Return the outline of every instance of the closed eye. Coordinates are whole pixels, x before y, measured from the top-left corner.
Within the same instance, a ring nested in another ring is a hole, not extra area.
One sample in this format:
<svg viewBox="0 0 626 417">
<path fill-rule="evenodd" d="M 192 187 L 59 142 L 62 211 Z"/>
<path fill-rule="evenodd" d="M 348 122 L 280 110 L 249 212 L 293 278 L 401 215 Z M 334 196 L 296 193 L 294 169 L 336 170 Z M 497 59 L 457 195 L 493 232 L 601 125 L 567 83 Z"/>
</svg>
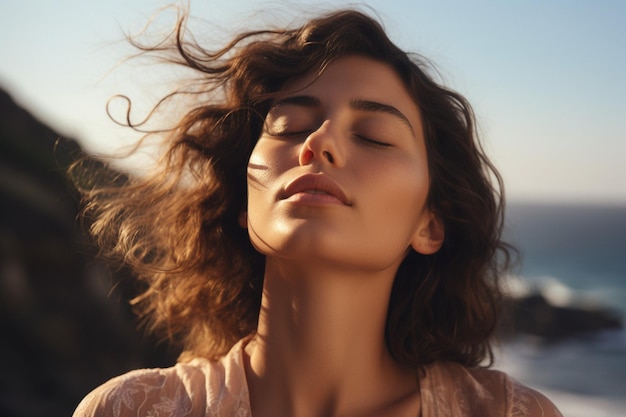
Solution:
<svg viewBox="0 0 626 417">
<path fill-rule="evenodd" d="M 307 136 L 313 131 L 309 130 L 301 130 L 299 131 L 267 131 L 267 132 L 270 136 L 277 137 L 296 137 Z"/>
<path fill-rule="evenodd" d="M 383 148 L 391 147 L 393 145 L 389 143 L 376 140 L 370 138 L 362 135 L 354 135 L 358 138 L 367 144 L 370 145 Z"/>
</svg>

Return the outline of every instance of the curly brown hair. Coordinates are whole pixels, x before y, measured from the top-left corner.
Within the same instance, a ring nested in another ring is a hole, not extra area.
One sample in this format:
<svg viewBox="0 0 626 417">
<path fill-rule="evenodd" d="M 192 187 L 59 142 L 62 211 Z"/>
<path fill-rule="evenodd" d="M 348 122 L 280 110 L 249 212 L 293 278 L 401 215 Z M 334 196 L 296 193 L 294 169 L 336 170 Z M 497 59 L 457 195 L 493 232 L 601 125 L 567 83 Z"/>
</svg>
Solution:
<svg viewBox="0 0 626 417">
<path fill-rule="evenodd" d="M 472 109 L 462 96 L 437 82 L 431 64 L 419 55 L 405 53 L 391 42 L 380 23 L 358 10 L 340 10 L 311 19 L 299 27 L 253 31 L 240 34 L 216 52 L 205 49 L 188 35 L 183 14 L 171 38 L 152 46 L 136 45 L 143 51 L 167 57 L 167 61 L 193 69 L 199 76 L 175 93 L 209 93 L 213 98 L 190 110 L 168 135 L 167 152 L 157 171 L 148 176 L 134 177 L 115 185 L 85 189 L 85 216 L 93 221 L 91 229 L 106 256 L 120 258 L 146 284 L 144 290 L 133 302 L 152 330 L 159 330 L 184 349 L 181 360 L 199 356 L 215 358 L 224 354 L 237 340 L 257 330 L 265 258 L 252 247 L 246 230 L 239 225 L 239 216 L 246 207 L 246 166 L 275 94 L 286 81 L 323 68 L 338 57 L 357 54 L 385 62 L 395 69 L 422 113 L 431 182 L 427 205 L 445 224 L 446 239 L 438 253 L 426 256 L 411 250 L 397 272 L 388 312 L 385 337 L 389 351 L 399 363 L 415 368 L 437 360 L 452 360 L 471 367 L 493 357 L 489 341 L 497 323 L 500 296 L 498 278 L 509 260 L 509 248 L 501 239 L 503 220 L 502 179 L 485 155 L 478 141 Z"/>
</svg>

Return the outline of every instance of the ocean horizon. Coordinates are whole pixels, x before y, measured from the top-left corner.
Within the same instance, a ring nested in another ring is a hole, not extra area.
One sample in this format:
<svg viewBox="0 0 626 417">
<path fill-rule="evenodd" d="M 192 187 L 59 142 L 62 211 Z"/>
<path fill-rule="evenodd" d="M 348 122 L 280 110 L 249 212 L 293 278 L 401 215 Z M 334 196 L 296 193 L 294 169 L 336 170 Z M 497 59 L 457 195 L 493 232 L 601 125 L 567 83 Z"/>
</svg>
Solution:
<svg viewBox="0 0 626 417">
<path fill-rule="evenodd" d="M 554 305 L 569 305 L 585 308 L 609 310 L 624 320 L 626 313 L 626 206 L 617 205 L 510 203 L 507 208 L 505 238 L 520 250 L 520 264 L 512 273 L 517 286 L 540 292 Z M 522 382 L 544 393 L 554 401 L 566 417 L 621 417 L 626 411 L 626 330 L 620 329 L 587 334 L 553 343 L 530 336 L 519 336 L 503 343 L 496 353 L 495 367 L 503 370 Z"/>
</svg>

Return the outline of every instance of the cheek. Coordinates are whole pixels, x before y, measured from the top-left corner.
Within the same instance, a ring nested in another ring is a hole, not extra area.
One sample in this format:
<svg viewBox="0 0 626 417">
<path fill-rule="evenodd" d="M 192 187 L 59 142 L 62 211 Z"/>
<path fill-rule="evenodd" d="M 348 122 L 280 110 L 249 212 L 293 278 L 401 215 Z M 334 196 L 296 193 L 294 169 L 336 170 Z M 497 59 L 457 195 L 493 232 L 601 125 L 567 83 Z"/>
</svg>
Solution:
<svg viewBox="0 0 626 417">
<path fill-rule="evenodd" d="M 262 189 L 267 188 L 272 179 L 272 171 L 271 167 L 273 164 L 270 158 L 268 158 L 266 148 L 261 141 L 258 142 L 251 154 L 248 164 L 247 171 L 248 187 L 249 191 L 256 189 Z"/>
<path fill-rule="evenodd" d="M 405 176 L 399 176 L 396 182 L 397 184 L 397 197 L 408 206 L 417 207 L 421 210 L 425 203 L 428 195 L 429 187 L 429 178 L 426 170 L 416 169 Z"/>
<path fill-rule="evenodd" d="M 429 181 L 428 170 L 419 168 L 411 170 L 407 176 L 399 176 L 397 182 L 397 189 L 395 194 L 397 199 L 397 207 L 404 208 L 408 221 L 418 222 L 422 213 L 424 211 L 429 191 Z"/>
<path fill-rule="evenodd" d="M 269 193 L 265 187 L 256 182 L 249 179 L 248 186 L 247 228 L 249 237 L 252 244 L 259 252 L 267 254 L 268 250 L 266 242 L 268 238 L 268 226 L 272 217 L 271 210 L 271 201 L 268 200 Z"/>
<path fill-rule="evenodd" d="M 399 210 L 404 206 L 422 206 L 426 199 L 429 187 L 429 176 L 426 158 L 401 156 L 381 164 L 374 160 L 365 161 L 358 176 L 367 186 L 368 192 L 380 194 L 379 202 Z"/>
<path fill-rule="evenodd" d="M 372 205 L 372 211 L 369 216 L 378 227 L 377 233 L 384 235 L 389 239 L 394 239 L 394 235 L 401 237 L 400 244 L 404 245 L 413 235 L 419 227 L 421 218 L 425 208 L 429 190 L 429 179 L 427 170 L 420 165 L 413 164 L 397 164 L 392 169 L 388 166 L 386 170 L 379 170 L 385 175 L 371 175 L 369 181 L 371 185 L 367 188 L 370 195 L 369 201 Z"/>
<path fill-rule="evenodd" d="M 297 161 L 297 155 L 290 145 L 280 141 L 274 141 L 260 138 L 249 159 L 247 172 L 249 189 L 253 188 L 264 189 L 270 189 L 276 184 L 278 177 Z"/>
<path fill-rule="evenodd" d="M 250 239 L 254 247 L 260 252 L 266 254 L 271 253 L 272 242 L 276 227 L 275 222 L 277 215 L 275 208 L 276 199 L 281 187 L 281 175 L 288 169 L 289 151 L 285 146 L 281 146 L 280 142 L 260 139 L 253 151 L 249 160 L 247 171 L 248 203 L 247 211 L 248 231 Z"/>
</svg>

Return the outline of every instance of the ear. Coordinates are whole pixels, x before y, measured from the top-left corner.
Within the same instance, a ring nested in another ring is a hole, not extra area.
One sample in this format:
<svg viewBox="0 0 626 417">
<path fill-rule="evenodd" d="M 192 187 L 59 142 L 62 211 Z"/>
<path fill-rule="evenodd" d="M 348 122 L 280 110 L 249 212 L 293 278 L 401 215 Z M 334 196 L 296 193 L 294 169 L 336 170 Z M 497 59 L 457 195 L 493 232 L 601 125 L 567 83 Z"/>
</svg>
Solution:
<svg viewBox="0 0 626 417">
<path fill-rule="evenodd" d="M 429 210 L 427 210 L 424 214 L 422 223 L 420 225 L 411 243 L 411 247 L 416 251 L 424 255 L 430 255 L 436 253 L 441 247 L 444 241 L 445 235 L 444 225 L 440 218 Z"/>
<path fill-rule="evenodd" d="M 242 228 L 247 229 L 248 227 L 248 220 L 247 211 L 242 211 L 239 216 L 239 224 Z"/>
</svg>

